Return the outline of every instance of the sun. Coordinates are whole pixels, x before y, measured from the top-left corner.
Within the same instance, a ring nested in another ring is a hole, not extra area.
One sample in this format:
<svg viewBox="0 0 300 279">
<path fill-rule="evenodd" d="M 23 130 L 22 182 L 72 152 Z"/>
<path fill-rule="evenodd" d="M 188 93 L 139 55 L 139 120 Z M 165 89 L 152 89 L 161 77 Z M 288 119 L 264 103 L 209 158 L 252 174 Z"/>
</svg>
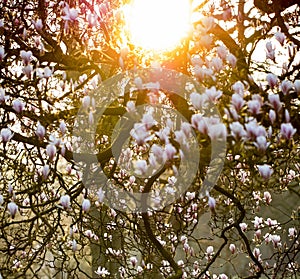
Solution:
<svg viewBox="0 0 300 279">
<path fill-rule="evenodd" d="M 183 38 L 187 37 L 190 27 L 190 0 L 134 0 L 125 8 L 125 18 L 129 33 L 129 39 L 131 43 L 146 50 L 163 51 L 170 50 L 176 47 Z"/>
</svg>

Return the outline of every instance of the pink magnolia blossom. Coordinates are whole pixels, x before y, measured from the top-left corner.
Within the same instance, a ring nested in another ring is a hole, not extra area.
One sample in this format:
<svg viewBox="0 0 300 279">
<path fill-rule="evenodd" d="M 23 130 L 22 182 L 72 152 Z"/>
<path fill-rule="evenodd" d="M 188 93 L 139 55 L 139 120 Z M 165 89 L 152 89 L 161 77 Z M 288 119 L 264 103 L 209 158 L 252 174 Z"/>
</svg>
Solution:
<svg viewBox="0 0 300 279">
<path fill-rule="evenodd" d="M 268 99 L 271 105 L 274 109 L 274 110 L 278 112 L 281 108 L 282 106 L 282 102 L 281 104 L 280 98 L 278 94 L 270 94 L 268 97 Z"/>
<path fill-rule="evenodd" d="M 163 163 L 164 157 L 164 151 L 162 147 L 156 144 L 153 144 L 151 148 L 151 150 L 153 153 L 155 157 L 155 159 L 159 164 Z"/>
<path fill-rule="evenodd" d="M 36 134 L 40 140 L 44 140 L 43 139 L 45 135 L 46 131 L 44 126 L 39 123 L 41 122 L 38 122 L 37 128 L 35 134 L 36 132 Z"/>
<path fill-rule="evenodd" d="M 300 94 L 300 80 L 299 79 L 294 81 L 294 86 L 295 90 L 298 95 Z"/>
<path fill-rule="evenodd" d="M 243 125 L 241 123 L 237 122 L 234 122 L 229 125 L 230 127 L 231 133 L 233 137 L 237 140 L 239 140 L 245 137 L 247 134 L 245 130 Z"/>
<path fill-rule="evenodd" d="M 223 64 L 222 60 L 218 57 L 214 57 L 211 61 L 210 65 L 211 67 L 212 68 L 213 68 L 215 72 L 220 72 L 223 68 L 224 67 Z"/>
<path fill-rule="evenodd" d="M 225 140 L 227 136 L 227 131 L 226 126 L 222 123 L 216 123 L 218 124 L 213 124 L 208 126 L 208 134 L 211 140 Z"/>
<path fill-rule="evenodd" d="M 270 87 L 270 88 L 274 89 L 273 88 L 278 85 L 278 77 L 275 75 L 270 73 L 268 74 L 267 75 L 266 79 Z"/>
<path fill-rule="evenodd" d="M 71 8 L 70 10 L 69 6 L 66 6 L 63 10 L 65 14 L 65 15 L 61 17 L 63 19 L 67 21 L 75 21 L 77 19 L 78 15 L 78 11 L 74 8 Z"/>
<path fill-rule="evenodd" d="M 97 194 L 98 200 L 101 204 L 102 203 L 105 197 L 105 191 L 103 191 L 102 187 L 98 190 Z"/>
<path fill-rule="evenodd" d="M 131 263 L 133 267 L 135 267 L 138 261 L 136 257 L 135 256 L 131 256 L 133 257 L 130 257 L 130 263 Z"/>
<path fill-rule="evenodd" d="M 175 147 L 172 144 L 168 143 L 167 145 L 166 143 L 165 150 L 165 155 L 167 160 L 172 160 L 177 151 Z"/>
<path fill-rule="evenodd" d="M 13 134 L 9 128 L 2 128 L 1 131 L 1 138 L 3 143 L 6 143 L 10 141 L 13 136 Z"/>
<path fill-rule="evenodd" d="M 232 68 L 235 68 L 236 66 L 237 60 L 236 56 L 235 56 L 231 53 L 230 52 L 227 56 L 227 60 L 229 64 Z"/>
<path fill-rule="evenodd" d="M 8 203 L 7 208 L 11 217 L 13 218 L 11 219 L 14 219 L 16 214 L 18 211 L 18 206 L 15 202 L 11 201 L 12 202 Z"/>
<path fill-rule="evenodd" d="M 84 212 L 88 212 L 90 210 L 91 204 L 90 200 L 88 199 L 83 199 L 82 206 L 83 213 Z"/>
<path fill-rule="evenodd" d="M 19 113 L 23 113 L 21 112 L 23 111 L 25 106 L 23 102 L 18 99 L 17 99 L 13 101 L 12 104 L 13 109 L 19 114 Z"/>
<path fill-rule="evenodd" d="M 232 88 L 234 91 L 234 92 L 243 96 L 244 94 L 245 87 L 243 83 L 239 81 L 235 83 L 234 83 L 232 87 Z"/>
<path fill-rule="evenodd" d="M 228 54 L 228 50 L 225 46 L 221 45 L 222 46 L 218 46 L 217 49 L 217 53 L 219 57 L 223 60 L 225 60 Z"/>
<path fill-rule="evenodd" d="M 135 112 L 136 110 L 135 103 L 132 101 L 128 101 L 126 105 L 126 108 L 128 112 Z"/>
<path fill-rule="evenodd" d="M 42 169 L 42 173 L 43 179 L 45 179 L 46 180 L 50 172 L 50 168 L 49 165 L 44 165 Z"/>
<path fill-rule="evenodd" d="M 259 136 L 256 138 L 256 142 L 254 142 L 254 145 L 257 147 L 258 151 L 263 152 L 265 152 L 268 147 L 270 144 L 267 140 L 265 136 Z"/>
<path fill-rule="evenodd" d="M 263 223 L 263 218 L 261 217 L 255 216 L 253 223 L 254 223 L 254 227 L 256 230 L 260 228 L 260 227 Z"/>
<path fill-rule="evenodd" d="M 271 42 L 267 42 L 266 45 L 266 57 L 274 61 L 275 61 L 275 47 L 274 49 Z"/>
<path fill-rule="evenodd" d="M 273 170 L 270 165 L 266 164 L 262 165 L 259 165 L 257 166 L 260 174 L 261 176 L 264 180 L 268 180 L 273 173 Z"/>
<path fill-rule="evenodd" d="M 240 223 L 239 225 L 242 231 L 245 232 L 247 229 L 247 224 L 245 223 Z"/>
<path fill-rule="evenodd" d="M 253 253 L 254 257 L 259 261 L 261 261 L 261 253 L 259 248 L 254 248 Z"/>
<path fill-rule="evenodd" d="M 207 134 L 208 132 L 208 127 L 206 122 L 201 114 L 193 114 L 192 116 L 191 123 L 192 121 L 192 126 L 200 132 L 204 134 Z"/>
<path fill-rule="evenodd" d="M 31 77 L 32 71 L 33 73 L 33 69 L 32 65 L 27 65 L 23 67 L 22 70 L 24 74 L 25 74 L 28 79 L 32 78 Z"/>
<path fill-rule="evenodd" d="M 282 92 L 284 95 L 288 95 L 293 88 L 293 83 L 291 81 L 285 80 L 283 82 L 282 80 L 281 87 Z"/>
<path fill-rule="evenodd" d="M 78 248 L 77 243 L 75 239 L 73 239 L 72 244 L 72 251 L 75 252 L 76 252 Z"/>
<path fill-rule="evenodd" d="M 236 111 L 240 111 L 242 108 L 245 102 L 242 96 L 240 95 L 242 94 L 235 93 L 232 95 L 231 102 L 232 104 L 236 110 Z"/>
<path fill-rule="evenodd" d="M 218 90 L 217 90 L 214 86 L 210 88 L 205 90 L 205 95 L 208 96 L 208 99 L 213 102 L 217 101 L 222 95 L 222 91 Z"/>
<path fill-rule="evenodd" d="M 293 227 L 291 228 L 289 228 L 288 231 L 288 235 L 291 239 L 295 238 L 297 234 L 297 230 Z"/>
<path fill-rule="evenodd" d="M 8 99 L 9 101 L 9 96 L 5 95 L 5 92 L 3 88 L 0 88 L 0 104 L 2 104 L 6 102 Z"/>
<path fill-rule="evenodd" d="M 282 45 L 283 45 L 286 38 L 285 34 L 281 32 L 276 32 L 274 35 L 276 40 Z"/>
<path fill-rule="evenodd" d="M 230 250 L 232 254 L 234 254 L 236 250 L 236 248 L 235 244 L 231 243 L 229 246 L 229 250 Z"/>
<path fill-rule="evenodd" d="M 210 196 L 208 198 L 208 205 L 210 209 L 210 210 L 214 211 L 216 206 L 216 202 L 214 198 Z"/>
<path fill-rule="evenodd" d="M 278 235 L 272 235 L 271 238 L 271 240 L 275 248 L 277 248 L 281 246 L 281 237 Z"/>
<path fill-rule="evenodd" d="M 84 110 L 88 110 L 89 107 L 91 103 L 91 100 L 90 96 L 84 96 L 82 100 L 82 105 Z"/>
<path fill-rule="evenodd" d="M 51 161 L 55 158 L 57 151 L 56 146 L 53 144 L 48 144 L 46 148 L 46 152 L 49 157 L 50 161 Z"/>
<path fill-rule="evenodd" d="M 146 125 L 144 124 L 139 123 L 135 123 L 134 126 L 134 128 L 130 131 L 130 135 L 135 139 L 138 145 L 142 145 L 146 142 L 150 140 L 151 138 L 149 131 L 146 129 Z"/>
<path fill-rule="evenodd" d="M 0 46 L 0 61 L 3 61 L 4 57 L 6 56 L 4 47 L 2 46 Z"/>
<path fill-rule="evenodd" d="M 60 129 L 61 134 L 62 132 L 62 135 L 65 135 L 67 129 L 66 126 L 65 122 L 62 120 L 60 123 L 59 127 Z"/>
<path fill-rule="evenodd" d="M 203 67 L 203 60 L 197 55 L 193 55 L 191 58 L 191 62 L 193 66 L 196 66 L 197 65 L 201 67 L 202 65 Z"/>
<path fill-rule="evenodd" d="M 245 126 L 247 133 L 247 137 L 250 139 L 257 140 L 255 139 L 259 136 L 267 136 L 266 128 L 258 124 L 256 120 L 251 120 L 251 121 L 245 124 Z"/>
<path fill-rule="evenodd" d="M 96 274 L 100 276 L 100 278 L 103 278 L 110 275 L 110 272 L 109 271 L 104 268 L 106 267 L 101 267 L 99 266 L 97 270 L 98 271 L 95 271 Z"/>
<path fill-rule="evenodd" d="M 267 191 L 265 191 L 264 194 L 264 198 L 263 198 L 267 205 L 268 204 L 269 205 L 271 203 L 272 199 L 271 194 Z"/>
<path fill-rule="evenodd" d="M 60 203 L 63 208 L 66 209 L 70 208 L 70 196 L 68 195 L 64 195 L 60 197 Z"/>
<path fill-rule="evenodd" d="M 27 51 L 21 50 L 20 53 L 20 55 L 25 66 L 29 64 L 32 58 L 32 53 L 31 51 Z"/>
<path fill-rule="evenodd" d="M 211 257 L 214 253 L 214 247 L 212 246 L 208 246 L 206 250 L 206 254 L 208 258 L 212 258 Z"/>
<path fill-rule="evenodd" d="M 257 229 L 254 234 L 256 238 L 256 239 L 260 239 L 262 231 L 260 230 L 262 229 Z"/>
<path fill-rule="evenodd" d="M 43 77 L 46 78 L 50 78 L 52 75 L 52 71 L 48 66 L 44 68 L 44 70 Z"/>
<path fill-rule="evenodd" d="M 142 119 L 142 123 L 143 123 L 145 128 L 148 130 L 153 126 L 157 123 L 156 122 L 151 114 L 147 113 L 143 115 Z"/>
<path fill-rule="evenodd" d="M 138 160 L 137 162 L 136 160 L 135 166 L 136 174 L 139 175 L 145 175 L 147 171 L 148 168 L 147 163 L 145 160 Z"/>
<path fill-rule="evenodd" d="M 248 109 L 251 114 L 256 115 L 260 113 L 261 111 L 260 112 L 261 107 L 261 103 L 257 100 L 250 100 L 249 102 L 248 100 L 247 106 L 248 104 Z"/>
<path fill-rule="evenodd" d="M 195 109 L 202 109 L 207 101 L 208 101 L 208 95 L 204 94 L 198 94 L 200 93 L 192 92 L 190 96 L 190 100 L 192 104 Z"/>
<path fill-rule="evenodd" d="M 43 24 L 41 19 L 36 20 L 38 21 L 33 21 L 34 26 L 37 31 L 41 31 L 43 27 Z"/>
<path fill-rule="evenodd" d="M 272 124 L 274 124 L 276 119 L 276 112 L 274 110 L 270 109 L 269 114 L 269 118 Z"/>
<path fill-rule="evenodd" d="M 281 126 L 281 134 L 284 139 L 291 140 L 294 134 L 296 133 L 297 129 L 294 128 L 291 123 L 282 123 Z"/>
</svg>

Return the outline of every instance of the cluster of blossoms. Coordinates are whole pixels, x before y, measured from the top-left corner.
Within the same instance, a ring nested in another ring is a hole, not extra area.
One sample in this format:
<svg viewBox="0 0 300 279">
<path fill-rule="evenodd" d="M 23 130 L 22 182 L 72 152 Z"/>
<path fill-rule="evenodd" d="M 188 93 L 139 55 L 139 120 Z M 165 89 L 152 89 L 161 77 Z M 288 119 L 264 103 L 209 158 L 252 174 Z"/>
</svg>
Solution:
<svg viewBox="0 0 300 279">
<path fill-rule="evenodd" d="M 129 44 L 121 32 L 122 14 L 114 1 L 59 1 L 27 1 L 23 6 L 8 0 L 0 4 L 0 111 L 0 227 L 2 235 L 1 249 L 4 253 L 0 271 L 4 277 L 40 276 L 42 271 L 49 270 L 49 278 L 60 271 L 71 277 L 129 278 L 146 277 L 208 278 L 227 279 L 237 272 L 239 277 L 254 276 L 293 276 L 299 272 L 299 245 L 298 212 L 292 199 L 299 181 L 299 104 L 300 88 L 299 71 L 295 66 L 299 41 L 287 24 L 272 26 L 286 19 L 279 12 L 277 21 L 267 15 L 259 19 L 241 2 L 238 9 L 228 1 L 221 1 L 220 8 L 203 4 L 205 16 L 194 22 L 188 49 L 180 48 L 174 53 L 160 55 L 162 62 L 149 61 L 133 46 Z M 183 75 L 168 79 L 174 73 L 166 69 L 164 58 L 174 60 L 174 69 L 188 74 L 191 79 L 179 85 L 183 95 L 176 95 L 172 87 Z M 265 48 L 265 59 L 262 65 L 253 61 L 252 53 L 261 39 Z M 138 68 L 151 65 L 151 76 L 146 78 Z M 125 71 L 124 79 L 110 79 L 114 74 Z M 176 69 L 176 56 L 183 57 Z M 159 81 L 159 73 L 169 72 Z M 281 198 L 290 208 L 282 207 Z"/>
</svg>

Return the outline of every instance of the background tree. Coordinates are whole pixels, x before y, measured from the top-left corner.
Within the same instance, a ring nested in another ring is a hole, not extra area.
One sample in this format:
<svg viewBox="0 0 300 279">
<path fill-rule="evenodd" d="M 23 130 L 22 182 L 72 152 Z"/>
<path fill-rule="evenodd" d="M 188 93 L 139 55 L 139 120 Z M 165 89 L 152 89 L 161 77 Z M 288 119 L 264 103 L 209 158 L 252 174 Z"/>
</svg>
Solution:
<svg viewBox="0 0 300 279">
<path fill-rule="evenodd" d="M 299 98 L 300 94 L 299 63 L 299 5 L 294 1 L 203 1 L 192 7 L 195 16 L 189 36 L 183 40 L 176 50 L 157 54 L 155 58 L 128 40 L 122 1 L 13 1 L 7 0 L 0 3 L 0 88 L 1 132 L 0 231 L 1 275 L 5 278 L 227 278 L 233 274 L 241 278 L 296 278 L 299 274 Z M 176 189 L 178 165 L 190 152 L 192 134 L 196 137 L 200 154 L 197 174 L 188 189 L 170 205 L 160 206 Z M 227 142 L 223 169 L 210 194 L 203 189 L 210 161 L 213 142 L 220 139 Z M 187 93 L 181 96 L 162 86 L 164 79 L 158 80 L 154 74 L 152 84 L 142 82 L 148 72 L 136 69 L 151 67 L 155 71 L 165 71 L 169 74 L 175 71 L 185 74 L 186 79 L 179 79 Z M 112 191 L 117 187 L 129 193 L 140 192 L 149 196 L 154 193 L 152 204 L 142 203 L 140 210 L 133 212 L 120 208 L 128 206 Z M 82 115 L 88 140 L 89 127 L 96 123 L 97 131 L 93 144 L 86 142 L 83 134 L 75 134 Z M 185 126 L 177 116 L 148 108 L 159 100 L 161 104 L 179 112 L 187 121 Z M 221 114 L 220 118 L 201 116 L 202 108 L 212 103 Z M 103 106 L 110 91 L 117 95 L 104 110 Z M 97 148 L 97 165 L 88 150 Z M 151 167 L 160 169 L 154 174 L 143 177 Z M 122 118 L 133 118 L 130 126 L 123 125 Z M 156 112 L 161 118 L 161 123 L 152 119 Z M 128 131 L 128 143 L 120 136 Z M 98 174 L 106 177 L 105 181 L 98 181 Z M 134 109 L 144 105 L 144 111 Z M 104 201 L 108 196 L 111 207 Z M 100 111 L 103 117 L 97 119 Z"/>
</svg>

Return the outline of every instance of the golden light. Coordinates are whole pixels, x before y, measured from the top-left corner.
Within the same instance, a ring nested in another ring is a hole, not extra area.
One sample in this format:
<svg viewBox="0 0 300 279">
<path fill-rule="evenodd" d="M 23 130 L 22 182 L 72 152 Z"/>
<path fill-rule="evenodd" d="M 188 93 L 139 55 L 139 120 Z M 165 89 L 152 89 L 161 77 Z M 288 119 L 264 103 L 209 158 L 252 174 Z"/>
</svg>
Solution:
<svg viewBox="0 0 300 279">
<path fill-rule="evenodd" d="M 177 46 L 183 38 L 187 36 L 190 28 L 190 0 L 134 0 L 126 7 L 125 14 L 125 19 L 127 23 L 131 43 L 144 49 L 159 51 L 171 50 Z"/>
</svg>

